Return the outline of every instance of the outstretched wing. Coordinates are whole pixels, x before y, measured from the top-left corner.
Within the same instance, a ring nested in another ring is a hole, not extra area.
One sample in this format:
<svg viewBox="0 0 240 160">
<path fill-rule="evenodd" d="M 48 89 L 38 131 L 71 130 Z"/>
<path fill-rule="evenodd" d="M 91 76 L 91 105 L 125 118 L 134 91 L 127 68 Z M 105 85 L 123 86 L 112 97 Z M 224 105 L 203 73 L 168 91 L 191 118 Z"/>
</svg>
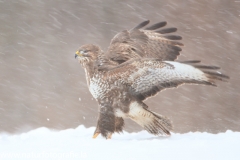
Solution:
<svg viewBox="0 0 240 160">
<path fill-rule="evenodd" d="M 112 40 L 109 47 L 107 53 L 106 51 L 106 56 L 112 60 L 118 62 L 119 64 L 133 58 L 157 58 L 161 60 L 167 60 L 171 61 L 175 60 L 180 53 L 181 49 L 180 46 L 183 46 L 183 44 L 177 41 L 182 39 L 182 37 L 177 35 L 170 35 L 166 33 L 172 33 L 178 30 L 175 28 L 168 28 L 162 29 L 168 22 L 160 22 L 153 25 L 149 27 L 143 28 L 148 25 L 150 21 L 148 20 L 141 23 L 137 26 L 130 30 L 125 30 L 117 34 Z"/>
<path fill-rule="evenodd" d="M 218 67 L 201 65 L 197 64 L 198 61 L 189 61 L 185 63 L 165 61 L 161 61 L 157 59 L 137 59 L 130 61 L 126 62 L 108 71 L 107 75 L 110 79 L 116 83 L 122 83 L 128 86 L 130 93 L 141 100 L 147 99 L 146 98 L 154 95 L 158 92 L 164 89 L 169 88 L 175 87 L 182 84 L 186 83 L 199 84 L 203 84 L 216 86 L 215 84 L 215 80 L 219 80 L 224 81 L 229 78 L 229 77 L 213 70 L 219 69 Z"/>
</svg>

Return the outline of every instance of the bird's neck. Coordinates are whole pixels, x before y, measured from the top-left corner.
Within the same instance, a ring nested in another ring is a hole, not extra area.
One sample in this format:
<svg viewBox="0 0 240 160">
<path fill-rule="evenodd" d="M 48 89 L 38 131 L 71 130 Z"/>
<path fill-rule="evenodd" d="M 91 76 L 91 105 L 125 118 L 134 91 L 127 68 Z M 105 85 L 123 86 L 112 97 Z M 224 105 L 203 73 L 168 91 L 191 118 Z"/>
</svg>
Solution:
<svg viewBox="0 0 240 160">
<path fill-rule="evenodd" d="M 82 63 L 82 65 L 86 74 L 87 77 L 92 77 L 93 75 L 93 74 L 97 72 L 97 68 L 95 62 L 91 61 L 86 62 Z"/>
<path fill-rule="evenodd" d="M 116 66 L 117 64 L 116 62 L 109 60 L 103 53 L 98 55 L 98 60 L 96 62 L 98 72 L 99 71 L 106 71 L 110 68 Z"/>
<path fill-rule="evenodd" d="M 116 64 L 116 63 L 106 58 L 104 54 L 98 54 L 100 55 L 96 58 L 98 59 L 85 61 L 82 64 L 82 65 L 84 68 L 87 79 L 87 82 L 89 86 L 90 79 L 94 77 L 97 74 L 104 74 L 104 72 L 105 72 L 109 69 L 117 65 Z"/>
<path fill-rule="evenodd" d="M 86 78 L 88 87 L 89 87 L 90 81 L 90 79 L 94 77 L 95 76 L 93 75 L 98 73 L 98 70 L 93 62 L 88 62 L 90 63 L 83 63 L 82 65 L 84 69 L 85 73 L 86 77 L 85 75 Z"/>
</svg>

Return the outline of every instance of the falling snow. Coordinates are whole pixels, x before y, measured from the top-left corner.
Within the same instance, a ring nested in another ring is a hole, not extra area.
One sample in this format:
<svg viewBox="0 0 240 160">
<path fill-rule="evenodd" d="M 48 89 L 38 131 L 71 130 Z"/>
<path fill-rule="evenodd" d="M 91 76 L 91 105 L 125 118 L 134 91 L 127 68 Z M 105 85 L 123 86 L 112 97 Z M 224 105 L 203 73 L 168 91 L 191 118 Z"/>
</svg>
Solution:
<svg viewBox="0 0 240 160">
<path fill-rule="evenodd" d="M 202 64 L 221 66 L 221 72 L 230 76 L 229 83 L 219 83 L 217 87 L 184 85 L 176 89 L 167 90 L 146 101 L 151 110 L 155 111 L 172 119 L 175 133 L 186 133 L 183 140 L 187 140 L 190 150 L 192 145 L 207 146 L 207 140 L 203 142 L 196 139 L 188 138 L 190 132 L 224 133 L 228 130 L 240 132 L 240 87 L 239 83 L 240 55 L 240 27 L 239 15 L 240 1 L 210 1 L 178 0 L 140 1 L 134 0 L 112 1 L 93 0 L 87 1 L 71 0 L 67 1 L 61 0 L 57 1 L 41 0 L 30 1 L 24 0 L 13 1 L 9 0 L 0 0 L 0 112 L 0 132 L 7 132 L 13 134 L 12 138 L 16 134 L 32 130 L 36 134 L 36 138 L 30 137 L 28 142 L 33 144 L 30 139 L 36 140 L 39 135 L 33 128 L 44 127 L 61 130 L 68 128 L 75 128 L 80 125 L 89 127 L 96 126 L 98 111 L 97 103 L 90 93 L 87 87 L 84 71 L 74 58 L 75 53 L 79 46 L 88 43 L 98 44 L 105 51 L 116 33 L 126 29 L 130 29 L 144 20 L 149 19 L 153 22 L 168 21 L 168 27 L 178 27 L 176 34 L 183 37 L 184 48 L 178 60 L 202 60 Z M 141 138 L 141 134 L 130 134 L 143 130 L 133 122 L 126 121 L 125 128 L 131 138 L 127 137 L 122 138 L 117 136 L 122 142 L 116 142 L 123 144 L 136 136 Z M 177 141 L 154 139 L 146 143 L 152 148 L 149 142 L 156 141 L 157 145 L 166 144 L 166 147 L 173 147 Z M 74 139 L 70 136 L 66 142 L 70 145 L 73 141 L 78 145 L 83 139 Z M 16 135 L 19 147 L 22 143 L 20 138 Z M 141 146 L 141 141 L 132 144 Z M 99 139 L 98 144 L 102 143 L 102 139 Z M 113 140 L 109 145 L 115 145 Z M 225 153 L 219 151 L 219 156 Z M 237 148 L 232 146 L 233 150 Z"/>
</svg>

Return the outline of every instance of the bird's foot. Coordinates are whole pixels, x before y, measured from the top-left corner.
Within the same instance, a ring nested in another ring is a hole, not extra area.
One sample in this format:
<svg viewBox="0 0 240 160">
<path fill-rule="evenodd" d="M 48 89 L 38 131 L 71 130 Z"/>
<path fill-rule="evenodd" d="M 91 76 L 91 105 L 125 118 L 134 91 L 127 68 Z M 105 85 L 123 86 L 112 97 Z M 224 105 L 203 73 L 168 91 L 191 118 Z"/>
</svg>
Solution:
<svg viewBox="0 0 240 160">
<path fill-rule="evenodd" d="M 97 136 L 101 133 L 95 133 L 93 136 L 94 139 L 98 137 Z"/>
<path fill-rule="evenodd" d="M 107 139 L 111 139 L 112 135 L 112 133 L 109 133 L 107 137 Z"/>
<path fill-rule="evenodd" d="M 92 138 L 95 138 L 93 139 L 97 138 L 97 136 L 101 133 L 98 133 L 98 132 L 94 134 Z M 111 139 L 112 135 L 112 133 L 109 133 L 106 138 L 107 139 Z"/>
</svg>

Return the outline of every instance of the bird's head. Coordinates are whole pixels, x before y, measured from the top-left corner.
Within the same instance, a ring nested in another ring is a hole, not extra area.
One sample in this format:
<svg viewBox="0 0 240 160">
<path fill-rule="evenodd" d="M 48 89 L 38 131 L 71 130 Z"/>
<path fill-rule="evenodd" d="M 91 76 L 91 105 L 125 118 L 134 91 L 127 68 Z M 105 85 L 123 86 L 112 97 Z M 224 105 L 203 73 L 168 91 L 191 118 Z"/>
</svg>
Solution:
<svg viewBox="0 0 240 160">
<path fill-rule="evenodd" d="M 88 64 L 88 63 L 96 61 L 98 59 L 98 55 L 100 52 L 101 51 L 99 47 L 95 45 L 89 44 L 81 46 L 77 51 L 76 50 L 75 56 L 81 64 Z"/>
</svg>

